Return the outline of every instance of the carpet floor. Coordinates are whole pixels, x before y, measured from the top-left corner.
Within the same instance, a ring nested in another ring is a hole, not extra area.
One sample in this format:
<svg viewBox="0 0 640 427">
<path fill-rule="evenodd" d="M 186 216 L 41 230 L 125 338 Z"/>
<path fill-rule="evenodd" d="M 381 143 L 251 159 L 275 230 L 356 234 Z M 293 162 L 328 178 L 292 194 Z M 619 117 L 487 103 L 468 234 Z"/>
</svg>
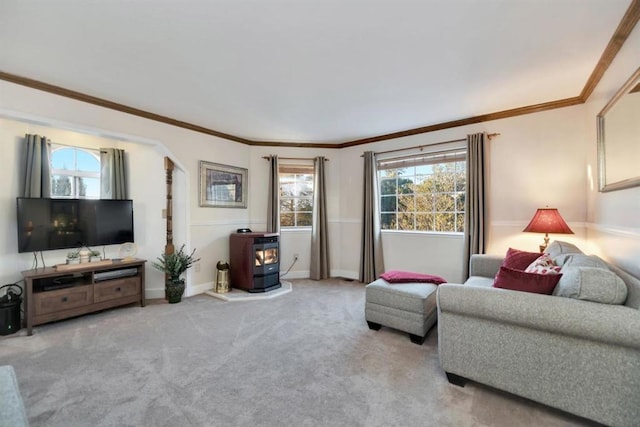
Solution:
<svg viewBox="0 0 640 427">
<path fill-rule="evenodd" d="M 229 303 L 204 295 L 187 298 L 178 304 L 152 303 L 144 307 L 123 307 L 37 327 L 30 338 L 23 331 L 0 339 L 0 363 L 14 366 L 31 426 L 480 426 L 564 426 L 589 425 L 585 420 L 472 382 L 462 388 L 449 384 L 438 362 L 436 327 L 430 331 L 423 347 L 410 342 L 407 334 L 385 328 L 378 331 L 369 330 L 364 319 L 364 287 L 361 283 L 335 279 L 323 281 L 293 280 L 293 291 L 275 299 Z"/>
</svg>

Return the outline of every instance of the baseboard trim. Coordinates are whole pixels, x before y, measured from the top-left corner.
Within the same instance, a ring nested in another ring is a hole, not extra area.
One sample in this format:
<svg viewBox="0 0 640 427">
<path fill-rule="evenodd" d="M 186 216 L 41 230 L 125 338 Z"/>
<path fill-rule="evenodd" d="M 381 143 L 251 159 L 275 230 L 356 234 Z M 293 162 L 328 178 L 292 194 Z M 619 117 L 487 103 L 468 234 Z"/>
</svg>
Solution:
<svg viewBox="0 0 640 427">
<path fill-rule="evenodd" d="M 214 282 L 206 282 L 201 284 L 191 286 L 187 286 L 185 290 L 184 297 L 190 297 L 195 295 L 202 294 L 213 289 L 215 285 Z M 145 288 L 145 299 L 165 299 L 165 288 Z"/>
<path fill-rule="evenodd" d="M 165 297 L 165 293 L 164 288 L 160 289 L 150 289 L 146 288 L 145 291 L 145 299 L 164 299 Z"/>
<path fill-rule="evenodd" d="M 186 286 L 184 297 L 189 297 L 205 293 L 211 291 L 215 288 L 215 282 L 211 281 L 199 284 Z M 359 277 L 359 273 L 354 271 L 346 270 L 331 270 L 331 277 L 339 277 L 357 281 Z M 290 271 L 284 278 L 281 274 L 281 280 L 298 279 L 309 279 L 310 275 L 309 270 L 301 270 L 299 271 Z M 147 288 L 145 291 L 145 299 L 156 299 L 165 297 L 164 288 Z"/>
<path fill-rule="evenodd" d="M 214 289 L 215 285 L 216 284 L 212 281 L 208 282 L 188 287 L 185 293 L 187 297 L 196 295 L 201 294 Z"/>
<path fill-rule="evenodd" d="M 280 277 L 286 279 L 308 279 L 310 276 L 310 271 L 308 270 L 303 270 L 299 271 L 291 271 L 285 275 L 281 273 Z"/>
<path fill-rule="evenodd" d="M 331 277 L 338 277 L 346 279 L 358 281 L 359 279 L 359 272 L 355 271 L 347 270 L 337 269 L 331 271 Z"/>
</svg>

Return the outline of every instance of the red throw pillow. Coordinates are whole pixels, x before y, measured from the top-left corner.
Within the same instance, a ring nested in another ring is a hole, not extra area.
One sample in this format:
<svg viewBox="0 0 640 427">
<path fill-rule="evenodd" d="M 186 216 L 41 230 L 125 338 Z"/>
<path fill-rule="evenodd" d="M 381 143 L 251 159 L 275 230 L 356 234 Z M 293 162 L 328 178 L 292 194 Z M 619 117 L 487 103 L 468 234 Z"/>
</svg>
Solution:
<svg viewBox="0 0 640 427">
<path fill-rule="evenodd" d="M 396 283 L 417 282 L 439 284 L 446 283 L 445 279 L 441 277 L 433 275 L 395 270 L 391 270 L 384 273 L 379 276 L 388 282 L 392 283 Z"/>
<path fill-rule="evenodd" d="M 563 274 L 544 274 L 528 273 L 504 267 L 501 267 L 495 279 L 493 286 L 497 288 L 551 295 Z"/>
<path fill-rule="evenodd" d="M 529 252 L 523 251 L 511 248 L 509 248 L 506 254 L 502 264 L 504 267 L 516 270 L 524 271 L 529 265 L 541 256 L 541 253 Z"/>
</svg>

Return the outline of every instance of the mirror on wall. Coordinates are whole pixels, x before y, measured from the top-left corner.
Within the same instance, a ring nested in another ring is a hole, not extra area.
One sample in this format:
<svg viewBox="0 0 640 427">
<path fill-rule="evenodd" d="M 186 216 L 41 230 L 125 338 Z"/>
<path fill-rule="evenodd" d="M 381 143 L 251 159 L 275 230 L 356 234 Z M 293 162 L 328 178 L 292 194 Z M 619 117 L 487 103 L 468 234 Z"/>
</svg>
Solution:
<svg viewBox="0 0 640 427">
<path fill-rule="evenodd" d="M 598 144 L 599 190 L 603 192 L 618 190 L 636 186 L 640 186 L 640 67 L 607 104 L 597 116 Z"/>
</svg>

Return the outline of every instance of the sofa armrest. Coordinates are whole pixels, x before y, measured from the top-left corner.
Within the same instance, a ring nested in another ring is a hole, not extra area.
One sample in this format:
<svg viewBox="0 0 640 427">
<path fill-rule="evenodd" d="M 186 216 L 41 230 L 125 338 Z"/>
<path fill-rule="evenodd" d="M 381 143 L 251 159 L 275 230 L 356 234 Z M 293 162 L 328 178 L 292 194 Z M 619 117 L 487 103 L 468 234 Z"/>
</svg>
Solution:
<svg viewBox="0 0 640 427">
<path fill-rule="evenodd" d="M 440 312 L 448 312 L 564 335 L 617 345 L 640 350 L 640 311 L 626 306 L 603 304 L 569 298 L 514 291 L 490 287 L 481 287 L 452 284 L 443 284 L 438 286 L 437 303 L 440 318 Z"/>
<path fill-rule="evenodd" d="M 472 254 L 469 263 L 469 275 L 472 276 L 495 277 L 504 259 L 502 256 L 482 254 Z"/>
<path fill-rule="evenodd" d="M 19 391 L 18 384 L 13 367 L 9 365 L 0 366 L 0 397 L 2 397 L 2 408 L 0 411 L 0 426 L 28 426 L 28 421 L 22 399 Z"/>
</svg>

